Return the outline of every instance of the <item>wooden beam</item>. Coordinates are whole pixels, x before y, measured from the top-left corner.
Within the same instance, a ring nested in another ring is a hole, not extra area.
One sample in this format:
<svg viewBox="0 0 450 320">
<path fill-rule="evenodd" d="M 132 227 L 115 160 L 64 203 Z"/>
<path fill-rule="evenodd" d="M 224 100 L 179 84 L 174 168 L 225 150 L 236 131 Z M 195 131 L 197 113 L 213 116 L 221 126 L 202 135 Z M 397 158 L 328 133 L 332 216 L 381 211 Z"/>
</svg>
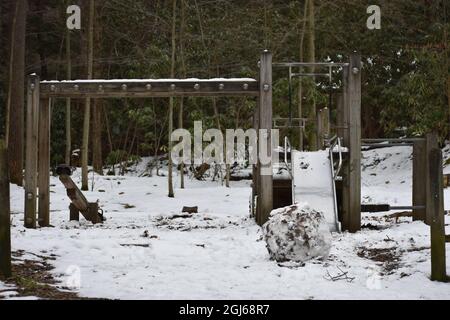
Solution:
<svg viewBox="0 0 450 320">
<path fill-rule="evenodd" d="M 261 57 L 260 63 L 259 114 L 259 130 L 266 130 L 267 134 L 266 137 L 259 136 L 259 150 L 261 150 L 261 143 L 265 138 L 265 142 L 268 147 L 268 156 L 272 157 L 272 136 L 271 132 L 273 123 L 272 94 L 273 94 L 272 79 L 272 55 L 269 51 L 264 51 Z M 259 216 L 258 222 L 261 226 L 268 221 L 271 212 L 273 208 L 273 165 L 271 161 L 269 165 L 263 165 L 259 156 L 258 164 L 259 170 L 258 203 L 257 207 Z"/>
<path fill-rule="evenodd" d="M 257 197 L 259 192 L 258 189 L 259 182 L 258 181 L 259 174 L 258 167 L 257 165 L 253 165 L 252 172 L 252 202 L 250 207 L 252 211 L 250 215 L 256 219 L 257 219 L 258 215 L 257 214 L 257 210 L 255 210 L 256 203 L 255 200 Z M 255 132 L 259 132 L 259 98 L 257 98 L 256 108 L 255 109 L 253 115 L 253 128 L 257 131 Z"/>
<path fill-rule="evenodd" d="M 430 220 L 431 240 L 431 279 L 434 281 L 440 281 L 445 282 L 448 280 L 446 272 L 446 246 L 445 223 L 444 201 L 443 186 L 443 167 L 442 152 L 440 148 L 431 148 L 428 154 L 428 176 L 429 174 L 427 193 L 427 216 Z M 433 142 L 437 141 L 437 134 L 430 134 L 427 139 L 433 144 Z"/>
<path fill-rule="evenodd" d="M 323 108 L 318 112 L 317 117 L 317 144 L 320 150 L 323 150 L 326 146 L 326 139 L 328 139 L 330 134 L 330 121 L 329 123 L 330 116 L 329 109 L 327 108 Z"/>
<path fill-rule="evenodd" d="M 25 174 L 25 211 L 24 224 L 26 228 L 36 228 L 36 211 L 37 189 L 37 173 L 38 151 L 37 147 L 38 143 L 39 102 L 40 91 L 39 84 L 39 77 L 36 75 L 32 75 L 28 77 L 27 91 L 28 89 L 27 100 L 26 131 L 26 151 Z"/>
<path fill-rule="evenodd" d="M 0 275 L 6 278 L 11 277 L 11 242 L 10 227 L 11 223 L 10 216 L 10 190 L 9 179 L 8 160 L 6 144 L 4 140 L 0 140 Z"/>
<path fill-rule="evenodd" d="M 80 189 L 78 188 L 69 175 L 65 174 L 61 174 L 59 178 L 65 187 L 66 188 L 67 194 L 71 201 L 71 205 L 69 207 L 71 220 L 78 220 L 75 212 L 76 210 L 84 216 L 86 220 L 90 221 L 95 224 L 104 222 L 102 218 L 99 214 L 98 211 L 99 208 L 97 203 L 90 203 L 85 197 Z"/>
<path fill-rule="evenodd" d="M 413 142 L 413 207 L 426 206 L 426 183 L 427 157 L 426 140 L 418 140 Z M 413 209 L 413 217 L 414 221 L 426 221 L 426 209 Z"/>
<path fill-rule="evenodd" d="M 343 146 L 349 149 L 350 145 L 349 120 L 348 94 L 349 66 L 343 68 L 343 88 L 342 97 L 338 101 L 338 107 L 340 111 L 338 115 L 338 125 L 341 131 L 343 140 Z M 342 184 L 341 200 L 342 198 L 341 215 L 342 220 L 341 222 L 343 231 L 349 230 L 350 218 L 350 205 L 349 207 L 350 199 L 350 186 L 349 182 L 350 170 L 350 164 L 347 156 L 343 163 L 341 173 L 343 179 Z"/>
<path fill-rule="evenodd" d="M 41 83 L 41 93 L 42 97 L 47 98 L 51 97 L 56 98 L 134 98 L 167 97 L 179 97 L 202 96 L 208 97 L 217 96 L 251 96 L 255 97 L 259 95 L 259 85 L 257 81 L 253 79 L 196 79 L 190 80 L 170 79 L 164 80 L 89 80 L 67 81 L 53 81 Z"/>
<path fill-rule="evenodd" d="M 361 66 L 361 56 L 357 54 L 352 54 L 350 58 L 350 63 L 348 71 L 348 99 L 349 139 L 349 174 L 348 179 L 350 192 L 348 196 L 349 198 L 348 209 L 349 219 L 348 230 L 351 232 L 356 232 L 361 230 Z"/>
<path fill-rule="evenodd" d="M 433 149 L 439 149 L 438 140 L 438 136 L 434 133 L 430 133 L 426 135 L 426 144 L 425 157 L 427 158 L 425 161 L 425 175 L 424 179 L 425 183 L 426 203 L 425 203 L 428 207 L 428 202 L 431 201 L 429 197 L 432 191 L 431 192 L 432 180 L 431 182 L 432 177 L 430 173 L 432 169 L 430 168 L 431 164 L 429 160 L 430 154 Z M 432 210 L 426 210 L 425 218 L 424 222 L 428 225 L 432 225 L 431 224 L 433 217 Z"/>
<path fill-rule="evenodd" d="M 51 107 L 51 103 L 50 99 L 40 99 L 39 116 L 39 141 L 38 148 L 39 146 L 38 180 L 39 198 L 38 217 L 39 227 L 50 227 L 50 139 Z"/>
</svg>

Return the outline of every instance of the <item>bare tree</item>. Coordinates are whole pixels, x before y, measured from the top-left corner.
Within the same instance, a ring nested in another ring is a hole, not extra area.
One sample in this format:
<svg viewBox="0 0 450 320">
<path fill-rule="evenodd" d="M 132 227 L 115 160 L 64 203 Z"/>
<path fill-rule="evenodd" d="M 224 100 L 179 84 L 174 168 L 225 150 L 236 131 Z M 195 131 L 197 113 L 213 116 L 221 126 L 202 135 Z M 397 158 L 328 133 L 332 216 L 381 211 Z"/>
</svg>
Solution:
<svg viewBox="0 0 450 320">
<path fill-rule="evenodd" d="M 102 115 L 103 101 L 99 99 L 95 99 L 92 112 L 92 163 L 94 171 L 99 175 L 103 175 L 103 167 L 102 144 L 102 136 L 103 122 L 101 121 Z M 97 56 L 101 48 L 100 46 L 102 37 L 102 26 L 100 23 L 101 20 L 97 16 L 97 22 L 95 26 L 95 40 Z M 99 78 L 101 75 L 100 65 L 96 63 L 95 72 L 95 77 Z"/>
<path fill-rule="evenodd" d="M 11 182 L 20 186 L 23 184 L 23 160 L 24 138 L 24 103 L 25 59 L 26 32 L 28 5 L 27 0 L 17 0 L 15 4 L 15 8 L 11 32 L 10 60 L 9 77 L 9 84 L 7 104 L 7 126 L 6 124 L 7 139 L 6 143 L 9 151 L 9 169 Z"/>
<path fill-rule="evenodd" d="M 71 133 L 71 98 L 67 98 L 66 101 L 65 129 L 66 133 L 66 139 L 65 160 L 66 164 L 70 165 L 72 148 L 71 147 L 72 142 Z M 71 31 L 66 27 L 66 50 L 67 72 L 67 80 L 72 80 L 72 70 L 71 47 Z M 67 5 L 70 2 L 66 1 L 66 2 Z"/>
<path fill-rule="evenodd" d="M 304 4 L 303 13 L 303 21 L 302 28 L 300 32 L 300 62 L 304 62 L 304 42 L 306 29 L 306 25 L 308 14 L 308 0 L 306 0 Z M 300 79 L 298 93 L 298 112 L 299 118 L 303 118 L 303 82 L 301 77 Z M 304 150 L 304 128 L 299 128 L 299 150 Z"/>
<path fill-rule="evenodd" d="M 308 9 L 308 51 L 309 55 L 308 58 L 308 62 L 315 62 L 316 58 L 315 47 L 315 9 L 314 0 L 309 0 Z M 313 96 L 309 114 L 310 123 L 315 123 L 317 114 L 315 96 L 314 98 L 315 86 L 315 76 L 313 79 L 310 89 L 314 93 L 310 96 Z M 317 139 L 317 135 L 315 126 L 314 125 L 310 128 L 308 137 L 310 149 L 310 151 L 316 151 L 318 147 Z M 315 73 L 315 68 L 311 67 L 310 73 Z"/>
<path fill-rule="evenodd" d="M 184 34 L 186 26 L 185 12 L 186 8 L 185 0 L 181 0 L 181 6 L 180 39 L 179 38 L 180 45 L 180 50 L 181 62 L 182 76 L 185 77 L 187 76 L 185 59 L 184 54 Z M 178 125 L 180 129 L 184 127 L 183 121 L 184 103 L 184 99 L 185 98 L 181 97 L 179 106 Z M 180 165 L 180 188 L 183 189 L 185 188 L 184 171 L 185 169 L 183 161 Z"/>
<path fill-rule="evenodd" d="M 83 128 L 82 155 L 82 190 L 85 191 L 89 190 L 88 171 L 88 163 L 89 135 L 90 127 L 91 105 L 91 98 L 86 98 L 85 104 L 84 119 Z M 88 67 L 87 76 L 88 79 L 92 79 L 93 75 L 93 62 L 94 28 L 95 6 L 95 0 L 89 0 L 89 17 L 88 40 L 88 59 L 87 63 Z"/>
<path fill-rule="evenodd" d="M 172 198 L 174 197 L 173 178 L 173 164 L 171 155 L 172 147 L 171 135 L 173 130 L 173 119 L 174 99 L 175 98 L 171 97 L 169 103 L 169 117 L 168 136 L 169 140 L 168 145 L 168 184 L 169 192 L 168 196 Z M 175 62 L 176 40 L 176 19 L 177 1 L 173 0 L 173 7 L 172 30 L 172 42 L 171 65 L 171 78 L 175 78 Z"/>
</svg>

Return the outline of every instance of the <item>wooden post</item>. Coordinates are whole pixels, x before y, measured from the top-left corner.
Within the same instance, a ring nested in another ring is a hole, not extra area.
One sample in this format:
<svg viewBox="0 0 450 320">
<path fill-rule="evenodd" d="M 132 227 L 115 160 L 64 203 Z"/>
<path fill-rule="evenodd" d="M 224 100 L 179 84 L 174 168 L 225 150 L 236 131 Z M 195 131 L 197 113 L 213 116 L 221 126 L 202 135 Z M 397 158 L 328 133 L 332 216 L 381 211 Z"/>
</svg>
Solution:
<svg viewBox="0 0 450 320">
<path fill-rule="evenodd" d="M 361 57 L 357 54 L 352 54 L 350 58 L 350 64 L 348 70 L 348 83 L 346 103 L 348 118 L 348 138 L 347 136 L 349 151 L 348 188 L 348 206 L 347 210 L 348 214 L 345 228 L 350 232 L 358 232 L 361 228 L 361 65 Z"/>
<path fill-rule="evenodd" d="M 446 270 L 446 247 L 445 224 L 444 202 L 443 189 L 443 169 L 442 151 L 438 148 L 430 148 L 428 155 L 428 177 L 429 175 L 427 190 L 427 217 L 430 223 L 431 237 L 431 279 L 434 281 L 440 281 L 444 282 L 448 281 Z M 435 133 L 427 136 L 427 138 L 433 146 L 437 139 Z"/>
<path fill-rule="evenodd" d="M 328 108 L 323 108 L 318 112 L 317 117 L 317 135 L 318 141 L 317 143 L 319 150 L 323 150 L 326 146 L 326 141 L 329 137 L 330 132 L 330 128 L 329 117 L 330 117 L 329 110 Z"/>
<path fill-rule="evenodd" d="M 24 223 L 26 228 L 36 228 L 36 211 L 37 189 L 37 173 L 38 151 L 38 133 L 39 111 L 39 97 L 40 93 L 39 76 L 35 75 L 29 76 L 27 88 L 28 92 L 27 97 L 26 133 L 26 152 L 25 175 L 25 212 Z"/>
<path fill-rule="evenodd" d="M 257 213 L 255 209 L 255 200 L 259 192 L 258 189 L 259 184 L 258 180 L 259 174 L 258 166 L 257 165 L 253 165 L 252 176 L 252 196 L 251 200 L 252 202 L 250 207 L 252 211 L 250 215 L 256 219 L 258 218 Z M 257 131 L 255 132 L 259 132 L 259 97 L 257 98 L 256 107 L 253 116 L 253 128 Z"/>
<path fill-rule="evenodd" d="M 6 145 L 4 141 L 0 139 L 0 275 L 6 278 L 11 277 L 11 247 L 10 224 L 10 189 L 9 180 L 8 159 Z"/>
<path fill-rule="evenodd" d="M 268 147 L 268 156 L 272 157 L 272 136 L 271 132 L 273 124 L 272 95 L 272 55 L 269 51 L 264 51 L 261 57 L 260 66 L 260 83 L 259 112 L 259 130 L 266 130 L 267 134 L 264 138 L 260 135 L 259 139 L 265 139 Z M 271 212 L 273 208 L 273 185 L 272 162 L 268 165 L 263 165 L 259 158 L 258 163 L 259 170 L 258 202 L 257 209 L 259 218 L 257 222 L 261 225 L 268 221 Z"/>
<path fill-rule="evenodd" d="M 50 99 L 41 99 L 39 111 L 39 161 L 38 168 L 39 172 L 38 174 L 39 202 L 38 218 L 40 227 L 50 227 L 50 133 L 51 111 L 51 103 Z"/>
<path fill-rule="evenodd" d="M 69 206 L 70 214 L 70 221 L 79 221 L 80 219 L 80 213 L 79 211 L 73 203 L 72 202 Z"/>
<path fill-rule="evenodd" d="M 350 146 L 349 125 L 348 102 L 348 90 L 349 66 L 343 68 L 343 93 L 338 106 L 341 110 L 338 120 L 342 129 L 341 130 L 343 141 L 343 146 L 348 149 Z M 350 187 L 349 179 L 350 173 L 350 167 L 349 158 L 347 152 L 342 168 L 342 194 L 341 192 L 342 200 L 341 212 L 342 222 L 342 230 L 344 231 L 349 230 L 350 219 L 349 215 Z"/>
<path fill-rule="evenodd" d="M 413 147 L 413 205 L 414 207 L 426 205 L 426 182 L 427 158 L 427 154 L 426 141 L 425 139 L 422 141 L 415 141 Z M 426 209 L 413 209 L 413 217 L 414 221 L 426 221 Z"/>
<path fill-rule="evenodd" d="M 430 201 L 429 196 L 431 193 L 431 189 L 432 180 L 431 182 L 432 177 L 430 173 L 432 168 L 430 168 L 431 164 L 429 159 L 432 149 L 439 149 L 437 134 L 435 133 L 430 133 L 426 135 L 426 148 L 425 152 L 426 156 L 425 165 L 425 187 L 426 199 L 425 203 L 428 208 L 428 202 Z M 427 225 L 431 225 L 431 220 L 432 222 L 433 216 L 432 211 L 426 209 L 425 220 L 424 220 Z"/>
</svg>

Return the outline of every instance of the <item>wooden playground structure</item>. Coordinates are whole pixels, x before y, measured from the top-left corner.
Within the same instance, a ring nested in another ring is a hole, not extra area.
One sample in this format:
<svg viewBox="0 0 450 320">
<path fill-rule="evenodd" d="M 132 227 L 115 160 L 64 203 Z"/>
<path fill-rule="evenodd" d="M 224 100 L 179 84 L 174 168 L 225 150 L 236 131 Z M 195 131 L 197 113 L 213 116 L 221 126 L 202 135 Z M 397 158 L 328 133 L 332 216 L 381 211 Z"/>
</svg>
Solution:
<svg viewBox="0 0 450 320">
<path fill-rule="evenodd" d="M 254 128 L 272 131 L 274 124 L 272 104 L 273 66 L 271 53 L 264 50 L 259 63 L 259 79 L 226 79 L 110 80 L 41 81 L 37 75 L 31 75 L 28 80 L 26 128 L 25 211 L 24 223 L 27 228 L 46 227 L 50 226 L 50 143 L 51 99 L 68 98 L 80 99 L 89 98 L 121 98 L 218 97 L 243 96 L 256 99 L 257 103 L 254 115 Z M 340 176 L 335 181 L 337 204 L 342 230 L 352 232 L 361 231 L 361 212 L 400 210 L 395 207 L 375 205 L 361 205 L 361 149 L 363 145 L 385 142 L 404 145 L 409 144 L 414 147 L 413 198 L 413 206 L 401 208 L 413 210 L 415 219 L 424 221 L 431 226 L 432 252 L 432 280 L 447 281 L 445 247 L 446 243 L 444 210 L 443 197 L 442 154 L 435 135 L 431 134 L 425 138 L 403 139 L 399 140 L 381 139 L 375 140 L 361 139 L 361 75 L 362 67 L 360 55 L 352 54 L 349 63 L 336 64 L 330 63 L 290 63 L 277 65 L 291 68 L 321 67 L 328 68 L 337 67 L 342 68 L 342 91 L 337 102 L 336 136 L 342 143 L 342 149 L 336 152 L 332 149 L 329 156 L 338 158 Z M 273 163 L 265 166 L 260 163 L 254 167 L 252 199 L 256 199 L 255 219 L 260 226 L 267 221 L 272 210 L 278 206 L 279 193 L 275 187 L 273 176 L 260 174 L 263 169 L 272 170 Z M 63 177 L 66 187 L 71 187 L 77 195 L 78 199 L 82 199 L 67 177 Z M 320 125 L 321 132 L 328 129 L 326 113 Z M 265 137 L 267 145 L 271 145 L 272 138 L 270 133 Z M 71 215 L 77 211 L 84 213 L 80 208 L 71 206 Z M 308 77 L 316 74 L 303 74 Z"/>
</svg>

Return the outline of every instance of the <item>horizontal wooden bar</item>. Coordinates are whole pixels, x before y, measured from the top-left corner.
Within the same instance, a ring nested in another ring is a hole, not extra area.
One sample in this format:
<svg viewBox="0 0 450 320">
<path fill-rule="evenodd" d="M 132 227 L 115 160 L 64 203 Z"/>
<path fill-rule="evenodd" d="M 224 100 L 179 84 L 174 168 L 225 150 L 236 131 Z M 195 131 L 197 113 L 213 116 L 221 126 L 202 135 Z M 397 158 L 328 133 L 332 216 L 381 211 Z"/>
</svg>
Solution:
<svg viewBox="0 0 450 320">
<path fill-rule="evenodd" d="M 45 81 L 41 82 L 41 95 L 45 98 L 122 98 L 131 97 L 138 98 L 161 97 L 218 96 L 250 96 L 254 97 L 259 96 L 260 90 L 259 82 L 253 79 L 247 79 L 193 79 L 183 80 L 179 79 L 145 80 L 87 80 L 65 81 Z"/>
<path fill-rule="evenodd" d="M 450 243 L 450 235 L 446 235 L 446 242 L 449 243 Z"/>
<path fill-rule="evenodd" d="M 388 204 L 362 204 L 361 207 L 361 212 L 367 212 L 371 213 L 378 212 L 384 212 L 400 210 L 417 210 L 424 209 L 427 207 L 423 206 L 392 206 Z"/>
<path fill-rule="evenodd" d="M 361 207 L 361 212 L 367 212 L 371 213 L 378 212 L 385 212 L 390 211 L 390 205 L 386 204 L 362 204 Z"/>
<path fill-rule="evenodd" d="M 390 209 L 393 210 L 421 210 L 426 209 L 426 206 L 422 205 L 423 206 L 417 205 L 419 206 L 391 206 Z"/>
</svg>

